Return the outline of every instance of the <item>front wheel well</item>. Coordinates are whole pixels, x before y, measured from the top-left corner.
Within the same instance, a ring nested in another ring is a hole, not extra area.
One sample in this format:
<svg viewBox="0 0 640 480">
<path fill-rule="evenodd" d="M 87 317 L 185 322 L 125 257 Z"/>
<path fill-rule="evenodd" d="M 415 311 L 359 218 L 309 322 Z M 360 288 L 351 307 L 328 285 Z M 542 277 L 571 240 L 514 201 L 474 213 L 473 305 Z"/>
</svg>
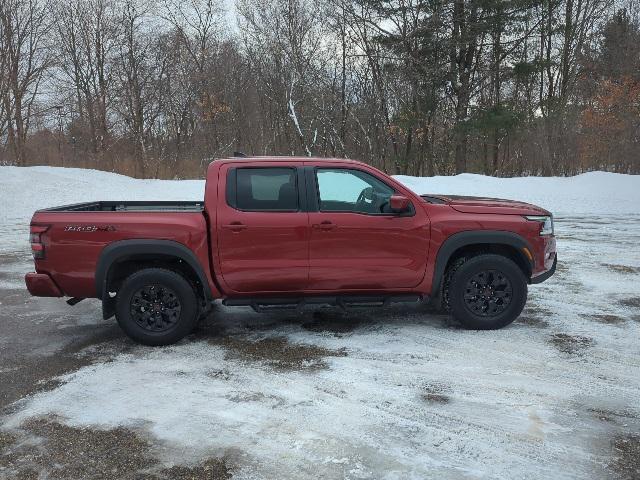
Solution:
<svg viewBox="0 0 640 480">
<path fill-rule="evenodd" d="M 479 255 L 490 254 L 496 254 L 510 259 L 519 267 L 527 279 L 530 279 L 532 274 L 532 267 L 531 263 L 524 252 L 511 245 L 505 244 L 487 244 L 483 243 L 465 245 L 455 250 L 449 257 L 444 268 L 441 277 L 436 279 L 437 283 L 437 296 L 441 308 L 448 310 L 449 306 L 448 291 L 448 287 L 452 277 L 456 270 L 461 265 L 468 260 Z"/>
<path fill-rule="evenodd" d="M 450 257 L 445 268 L 445 272 L 448 270 L 461 259 L 467 259 L 484 254 L 495 254 L 503 256 L 515 262 L 522 271 L 526 278 L 530 278 L 532 273 L 532 266 L 525 253 L 513 246 L 505 244 L 474 244 L 461 247 L 454 251 Z"/>
</svg>

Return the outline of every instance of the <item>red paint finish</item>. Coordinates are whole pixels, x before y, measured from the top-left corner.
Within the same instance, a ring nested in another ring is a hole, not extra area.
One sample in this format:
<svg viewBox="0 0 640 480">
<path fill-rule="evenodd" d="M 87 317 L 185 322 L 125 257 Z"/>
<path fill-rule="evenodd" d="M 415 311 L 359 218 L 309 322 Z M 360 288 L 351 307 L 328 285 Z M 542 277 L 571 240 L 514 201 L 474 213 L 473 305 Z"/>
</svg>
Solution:
<svg viewBox="0 0 640 480">
<path fill-rule="evenodd" d="M 210 232 L 217 240 L 216 256 L 218 260 L 221 281 L 229 292 L 250 293 L 261 291 L 286 292 L 304 291 L 308 284 L 309 214 L 301 211 L 291 212 L 267 212 L 243 211 L 228 205 L 224 195 L 220 195 L 216 201 L 217 219 Z M 256 162 L 245 161 L 225 164 L 220 170 L 218 181 L 218 192 L 225 192 L 228 170 L 235 167 L 296 167 L 296 162 Z"/>
<path fill-rule="evenodd" d="M 68 296 L 87 298 L 97 297 L 95 282 L 95 272 L 99 255 L 106 246 L 115 241 L 133 239 L 153 239 L 172 240 L 189 247 L 204 266 L 209 262 L 206 221 L 202 213 L 188 212 L 183 213 L 165 212 L 161 213 L 145 212 L 55 212 L 41 211 L 35 213 L 32 223 L 49 225 L 49 229 L 41 236 L 45 246 L 45 259 L 35 259 L 36 272 L 49 274 L 64 293 Z M 67 225 L 111 225 L 116 228 L 111 231 L 64 231 Z M 213 281 L 208 273 L 209 269 L 205 268 L 211 288 L 216 291 Z"/>
<path fill-rule="evenodd" d="M 25 277 L 26 286 L 30 294 L 34 296 L 49 297 L 61 297 L 64 295 L 53 281 L 50 276 L 46 274 L 28 273 Z"/>
<path fill-rule="evenodd" d="M 429 203 L 390 177 L 367 165 L 349 160 L 331 159 L 265 157 L 257 158 L 217 160 L 209 166 L 205 191 L 204 211 L 37 211 L 32 220 L 33 231 L 39 233 L 34 253 L 44 250 L 44 259 L 35 259 L 36 274 L 28 274 L 25 281 L 33 295 L 62 295 L 78 297 L 97 297 L 95 271 L 102 249 L 118 240 L 139 239 L 170 240 L 182 244 L 193 252 L 203 271 L 213 298 L 220 298 L 254 294 L 318 294 L 402 292 L 432 293 L 438 252 L 447 239 L 458 232 L 489 230 L 514 233 L 522 237 L 530 247 L 533 258 L 532 277 L 539 276 L 553 266 L 556 246 L 554 236 L 539 236 L 540 223 L 525 219 L 523 215 L 549 215 L 545 210 L 525 203 L 481 198 L 439 197 L 441 203 Z M 390 212 L 376 215 L 349 212 L 325 211 L 317 207 L 316 188 L 308 172 L 319 167 L 360 170 L 374 176 L 394 190 L 394 195 L 407 197 L 411 213 Z M 298 169 L 301 205 L 297 211 L 243 211 L 230 204 L 226 196 L 228 171 L 240 167 L 287 167 Z"/>
<path fill-rule="evenodd" d="M 539 207 L 518 201 L 489 198 L 475 197 L 449 196 L 438 196 L 444 200 L 453 208 L 458 211 L 464 213 L 470 213 L 485 214 L 489 213 L 496 214 L 521 215 L 544 215 L 549 213 Z"/>
<path fill-rule="evenodd" d="M 309 251 L 309 289 L 335 291 L 351 290 L 392 291 L 398 289 L 410 290 L 418 286 L 424 277 L 429 247 L 430 224 L 427 212 L 420 206 L 424 203 L 402 185 L 391 178 L 381 176 L 377 170 L 365 165 L 347 165 L 352 170 L 360 170 L 380 178 L 399 195 L 414 197 L 413 214 L 408 216 L 396 214 L 378 215 L 344 212 L 310 212 L 311 236 Z M 325 162 L 330 166 L 336 168 L 343 165 L 339 162 Z"/>
<path fill-rule="evenodd" d="M 395 194 L 390 197 L 389 202 L 391 210 L 398 213 L 403 212 L 409 210 L 411 206 L 411 202 L 406 196 Z"/>
<path fill-rule="evenodd" d="M 419 218 L 390 216 L 371 216 L 354 213 L 339 212 L 327 213 L 309 213 L 312 225 L 329 225 L 333 228 L 313 228 L 311 232 L 309 289 L 314 290 L 377 290 L 410 289 L 419 285 L 424 275 L 428 251 L 429 223 L 425 211 L 418 211 Z"/>
</svg>

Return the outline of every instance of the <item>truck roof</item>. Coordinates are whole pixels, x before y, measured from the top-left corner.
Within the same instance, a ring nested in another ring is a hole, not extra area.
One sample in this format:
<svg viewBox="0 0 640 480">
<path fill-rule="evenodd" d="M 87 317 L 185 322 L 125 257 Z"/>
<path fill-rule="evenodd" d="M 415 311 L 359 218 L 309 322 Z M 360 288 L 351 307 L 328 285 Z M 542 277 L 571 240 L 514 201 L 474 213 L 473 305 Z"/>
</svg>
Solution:
<svg viewBox="0 0 640 480">
<path fill-rule="evenodd" d="M 329 157 L 318 157 L 296 156 L 237 156 L 235 157 L 230 157 L 215 159 L 215 161 L 231 161 L 235 162 L 240 161 L 253 161 L 276 162 L 280 161 L 285 162 L 297 161 L 302 162 L 340 162 L 358 164 L 364 163 L 355 160 L 343 158 Z"/>
</svg>

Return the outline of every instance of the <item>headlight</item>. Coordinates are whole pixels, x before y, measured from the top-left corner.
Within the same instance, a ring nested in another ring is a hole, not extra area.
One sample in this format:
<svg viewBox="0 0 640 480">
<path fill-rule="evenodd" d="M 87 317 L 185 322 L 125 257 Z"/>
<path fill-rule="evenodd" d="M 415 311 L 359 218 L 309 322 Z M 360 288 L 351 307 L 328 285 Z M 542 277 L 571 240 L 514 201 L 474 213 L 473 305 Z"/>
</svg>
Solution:
<svg viewBox="0 0 640 480">
<path fill-rule="evenodd" d="M 525 216 L 526 219 L 530 221 L 534 221 L 542 223 L 541 229 L 539 233 L 541 235 L 553 235 L 554 233 L 553 216 Z"/>
</svg>

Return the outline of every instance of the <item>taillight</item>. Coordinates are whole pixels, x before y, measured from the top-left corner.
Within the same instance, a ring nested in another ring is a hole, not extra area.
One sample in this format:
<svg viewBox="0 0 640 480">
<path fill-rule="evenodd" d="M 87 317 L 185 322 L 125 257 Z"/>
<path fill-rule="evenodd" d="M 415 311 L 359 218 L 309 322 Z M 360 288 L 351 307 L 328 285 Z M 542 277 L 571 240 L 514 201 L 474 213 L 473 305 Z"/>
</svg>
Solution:
<svg viewBox="0 0 640 480">
<path fill-rule="evenodd" d="M 43 237 L 49 226 L 37 225 L 30 225 L 30 238 L 31 248 L 33 255 L 33 259 L 45 259 L 45 247 Z"/>
</svg>

